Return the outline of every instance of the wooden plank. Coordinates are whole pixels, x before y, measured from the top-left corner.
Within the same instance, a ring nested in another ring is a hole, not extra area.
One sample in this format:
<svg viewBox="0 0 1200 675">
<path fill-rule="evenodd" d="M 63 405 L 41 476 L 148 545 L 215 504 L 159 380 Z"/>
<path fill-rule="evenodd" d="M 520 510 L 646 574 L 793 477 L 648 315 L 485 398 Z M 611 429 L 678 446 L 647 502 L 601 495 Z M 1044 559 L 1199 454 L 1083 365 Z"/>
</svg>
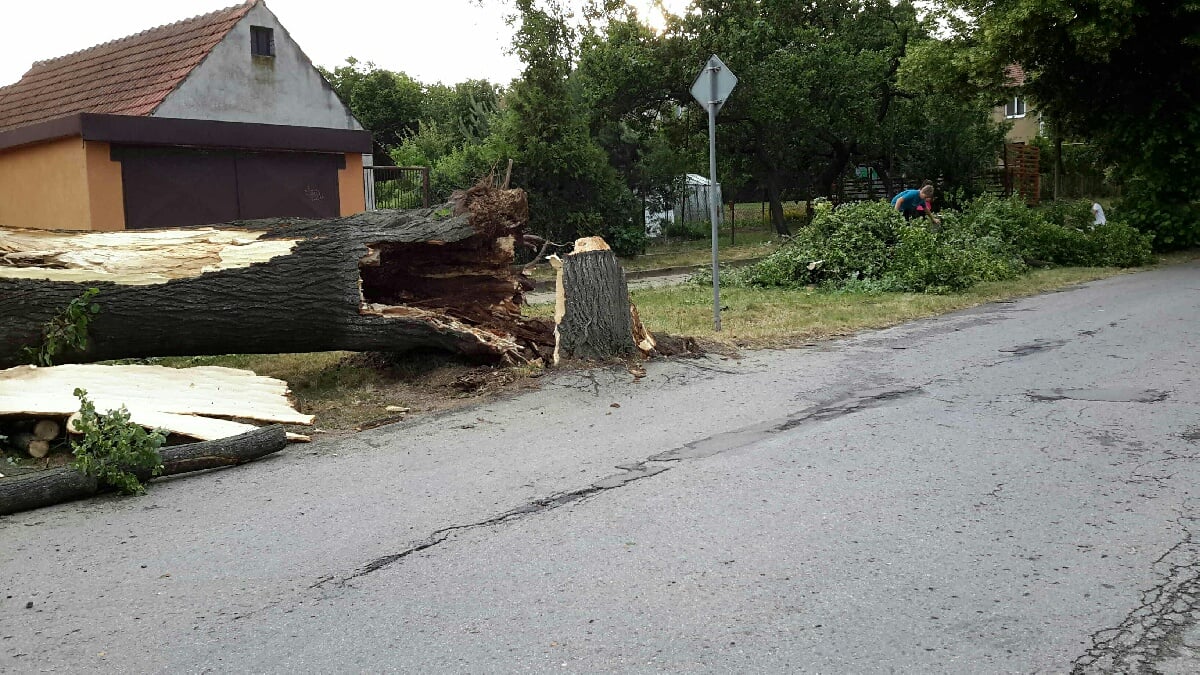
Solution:
<svg viewBox="0 0 1200 675">
<path fill-rule="evenodd" d="M 256 425 L 193 415 L 185 415 L 138 409 L 130 409 L 130 421 L 149 429 L 164 429 L 173 433 L 201 440 L 214 440 L 236 436 L 257 429 Z"/>
<path fill-rule="evenodd" d="M 90 398 L 102 412 L 125 405 L 133 415 L 145 420 L 158 414 L 202 416 L 213 418 L 239 418 L 280 423 L 311 424 L 314 418 L 296 411 L 287 398 L 287 384 L 280 380 L 256 375 L 250 371 L 211 366 L 178 369 L 147 365 L 71 365 L 49 367 L 20 366 L 0 371 L 0 415 L 66 416 L 78 410 L 79 403 L 72 393 L 76 387 L 87 390 Z"/>
</svg>

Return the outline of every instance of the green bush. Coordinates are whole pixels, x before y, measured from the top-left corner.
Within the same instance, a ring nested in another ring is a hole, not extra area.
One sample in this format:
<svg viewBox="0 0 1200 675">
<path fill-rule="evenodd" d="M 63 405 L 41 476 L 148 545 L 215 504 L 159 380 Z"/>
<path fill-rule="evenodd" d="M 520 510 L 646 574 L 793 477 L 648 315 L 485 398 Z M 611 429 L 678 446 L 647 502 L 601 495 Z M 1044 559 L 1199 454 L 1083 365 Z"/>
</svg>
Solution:
<svg viewBox="0 0 1200 675">
<path fill-rule="evenodd" d="M 1139 180 L 1129 186 L 1125 196 L 1118 205 L 1117 217 L 1142 232 L 1151 234 L 1154 248 L 1161 251 L 1178 250 L 1200 246 L 1200 205 L 1190 199 L 1190 195 L 1171 195 L 1154 192 Z"/>
<path fill-rule="evenodd" d="M 1008 245 L 993 236 L 980 237 L 948 213 L 941 227 L 935 231 L 921 225 L 906 225 L 901 228 L 890 268 L 886 276 L 890 286 L 896 290 L 915 292 L 946 293 L 962 291 L 980 282 L 1013 278 L 1028 269 Z"/>
<path fill-rule="evenodd" d="M 825 265 L 826 241 L 814 227 L 802 229 L 783 246 L 756 264 L 727 271 L 722 274 L 722 283 L 744 286 L 793 286 L 819 283 L 829 277 Z M 711 274 L 707 269 L 693 278 L 702 283 L 706 283 L 711 280 Z"/>
<path fill-rule="evenodd" d="M 1041 209 L 1029 209 L 1019 198 L 1001 199 L 983 197 L 972 203 L 963 215 L 969 228 L 979 235 L 990 235 L 1010 245 L 1026 261 L 1042 264 L 1090 266 L 1136 266 L 1153 262 L 1150 245 L 1153 235 L 1142 235 L 1134 228 L 1115 219 L 1103 226 L 1093 228 L 1090 201 L 1076 201 L 1053 204 Z"/>
<path fill-rule="evenodd" d="M 1118 221 L 1092 229 L 1090 203 L 1076 202 L 1041 210 L 1030 209 L 1019 200 L 984 197 L 969 203 L 964 213 L 942 212 L 940 225 L 924 220 L 906 221 L 885 202 L 864 202 L 834 207 L 825 201 L 814 204 L 812 224 L 759 263 L 723 274 L 722 282 L 732 285 L 759 286 L 818 285 L 826 290 L 845 289 L 939 293 L 958 292 L 981 282 L 1011 279 L 1027 270 L 1028 261 L 1043 264 L 1105 266 L 1133 266 L 1151 263 L 1150 237 Z"/>
<path fill-rule="evenodd" d="M 1140 232 L 1135 228 L 1122 222 L 1110 221 L 1106 224 L 1098 226 L 1090 232 L 1092 253 L 1092 259 L 1089 264 L 1101 266 L 1130 267 L 1152 264 L 1155 260 L 1152 250 L 1153 234 Z"/>
<path fill-rule="evenodd" d="M 618 226 L 608 226 L 605 239 L 616 255 L 623 257 L 630 257 L 644 254 L 648 240 L 644 228 L 638 223 L 625 223 Z"/>
<path fill-rule="evenodd" d="M 711 238 L 711 224 L 707 221 L 699 221 L 695 220 L 677 221 L 666 222 L 663 227 L 663 235 L 667 237 L 691 240 L 699 240 Z"/>
<path fill-rule="evenodd" d="M 1037 210 L 1046 220 L 1056 225 L 1080 230 L 1089 229 L 1095 220 L 1091 210 L 1092 200 L 1064 200 L 1048 202 Z"/>
<path fill-rule="evenodd" d="M 825 204 L 815 211 L 811 227 L 820 232 L 829 232 L 825 268 L 833 275 L 841 279 L 879 278 L 889 266 L 890 249 L 896 243 L 899 229 L 904 225 L 903 216 L 885 202 L 861 202 L 847 204 L 831 210 Z"/>
</svg>

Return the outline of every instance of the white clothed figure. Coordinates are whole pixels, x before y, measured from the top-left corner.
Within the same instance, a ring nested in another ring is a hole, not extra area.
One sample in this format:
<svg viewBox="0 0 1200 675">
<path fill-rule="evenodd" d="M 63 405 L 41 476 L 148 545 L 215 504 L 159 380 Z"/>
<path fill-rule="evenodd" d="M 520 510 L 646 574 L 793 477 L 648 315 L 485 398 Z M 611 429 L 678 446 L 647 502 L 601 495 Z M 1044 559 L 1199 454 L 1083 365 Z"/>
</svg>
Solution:
<svg viewBox="0 0 1200 675">
<path fill-rule="evenodd" d="M 1093 226 L 1096 226 L 1106 224 L 1106 217 L 1102 206 L 1098 203 L 1093 203 L 1091 208 L 1094 218 Z"/>
</svg>

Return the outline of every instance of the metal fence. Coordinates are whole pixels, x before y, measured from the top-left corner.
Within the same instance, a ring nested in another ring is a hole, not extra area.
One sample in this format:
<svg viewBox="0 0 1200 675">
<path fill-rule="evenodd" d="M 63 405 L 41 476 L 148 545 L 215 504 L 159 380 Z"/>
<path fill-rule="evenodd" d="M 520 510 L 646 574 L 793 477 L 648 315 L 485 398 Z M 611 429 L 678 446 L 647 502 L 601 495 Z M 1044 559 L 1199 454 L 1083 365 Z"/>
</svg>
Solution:
<svg viewBox="0 0 1200 675">
<path fill-rule="evenodd" d="M 421 208 L 430 206 L 430 167 L 406 167 L 366 166 L 364 170 L 365 201 L 367 210 Z"/>
</svg>

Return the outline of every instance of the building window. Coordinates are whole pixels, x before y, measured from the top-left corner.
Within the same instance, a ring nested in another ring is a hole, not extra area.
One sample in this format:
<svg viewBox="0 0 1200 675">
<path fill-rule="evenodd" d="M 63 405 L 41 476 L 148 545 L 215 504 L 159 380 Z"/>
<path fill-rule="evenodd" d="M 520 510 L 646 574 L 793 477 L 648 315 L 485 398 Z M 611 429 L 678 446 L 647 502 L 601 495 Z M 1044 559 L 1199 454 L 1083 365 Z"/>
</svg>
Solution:
<svg viewBox="0 0 1200 675">
<path fill-rule="evenodd" d="M 251 52 L 253 56 L 270 57 L 275 57 L 275 48 L 273 36 L 273 29 L 268 27 L 251 26 Z"/>
<path fill-rule="evenodd" d="M 1005 107 L 1005 117 L 1009 119 L 1022 118 L 1026 116 L 1026 101 L 1021 97 L 1014 97 L 1006 102 Z"/>
</svg>

